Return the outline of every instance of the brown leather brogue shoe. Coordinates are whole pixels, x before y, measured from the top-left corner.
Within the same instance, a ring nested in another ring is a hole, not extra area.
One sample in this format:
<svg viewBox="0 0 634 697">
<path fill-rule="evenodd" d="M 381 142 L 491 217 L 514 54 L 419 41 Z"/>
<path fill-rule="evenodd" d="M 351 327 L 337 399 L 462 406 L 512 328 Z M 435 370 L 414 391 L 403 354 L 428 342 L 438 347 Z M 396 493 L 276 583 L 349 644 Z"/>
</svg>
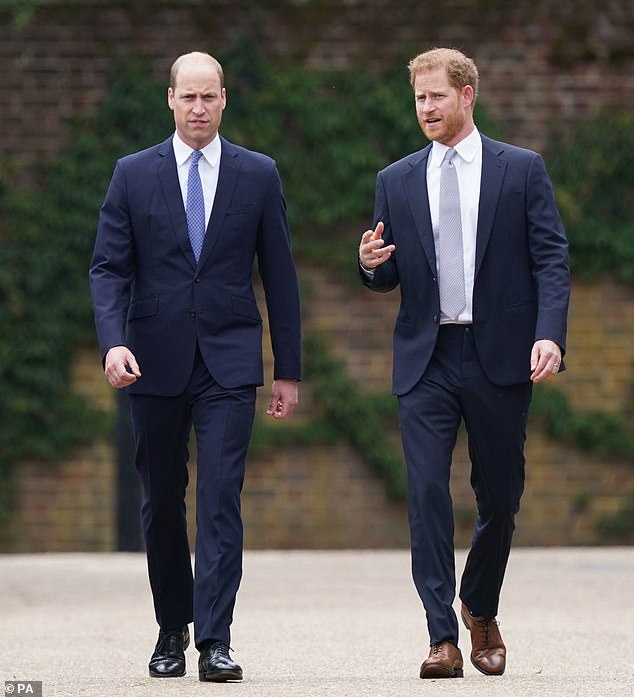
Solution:
<svg viewBox="0 0 634 697">
<path fill-rule="evenodd" d="M 486 675 L 501 675 L 505 672 L 506 654 L 506 649 L 499 630 L 498 622 L 494 619 L 487 620 L 483 617 L 473 617 L 463 602 L 461 610 L 462 619 L 471 636 L 472 649 L 470 659 L 475 668 Z"/>
<path fill-rule="evenodd" d="M 463 677 L 463 660 L 461 652 L 455 645 L 448 641 L 444 641 L 432 645 L 430 649 L 429 657 L 423 661 L 420 670 L 420 678 L 427 679 Z"/>
</svg>

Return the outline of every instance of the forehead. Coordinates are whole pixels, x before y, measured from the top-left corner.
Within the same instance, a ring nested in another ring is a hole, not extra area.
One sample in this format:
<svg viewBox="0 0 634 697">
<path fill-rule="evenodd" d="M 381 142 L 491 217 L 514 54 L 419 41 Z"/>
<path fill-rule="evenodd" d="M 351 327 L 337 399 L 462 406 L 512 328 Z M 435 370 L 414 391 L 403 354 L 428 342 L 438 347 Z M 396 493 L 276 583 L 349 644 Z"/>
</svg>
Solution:
<svg viewBox="0 0 634 697">
<path fill-rule="evenodd" d="M 445 91 L 452 89 L 447 72 L 444 68 L 436 68 L 434 69 L 421 71 L 416 74 L 414 84 L 414 91 L 418 93 L 423 92 L 430 92 Z"/>
<path fill-rule="evenodd" d="M 185 61 L 178 69 L 175 84 L 175 90 L 182 91 L 189 91 L 212 90 L 220 91 L 221 87 L 220 78 L 215 65 L 207 61 L 197 60 L 195 61 Z"/>
</svg>

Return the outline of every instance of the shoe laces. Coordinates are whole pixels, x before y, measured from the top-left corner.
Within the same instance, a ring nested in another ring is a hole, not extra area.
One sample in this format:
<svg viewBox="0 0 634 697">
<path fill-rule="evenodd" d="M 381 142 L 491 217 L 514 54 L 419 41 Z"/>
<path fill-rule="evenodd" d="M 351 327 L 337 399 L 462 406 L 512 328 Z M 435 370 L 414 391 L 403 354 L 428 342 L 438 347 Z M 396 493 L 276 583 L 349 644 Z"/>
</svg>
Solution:
<svg viewBox="0 0 634 697">
<path fill-rule="evenodd" d="M 182 650 L 182 631 L 170 631 L 162 634 L 159 644 L 157 648 L 160 653 L 168 655 L 180 653 Z"/>
<path fill-rule="evenodd" d="M 218 642 L 211 647 L 213 656 L 220 656 L 226 659 L 230 659 L 229 652 L 231 650 L 229 646 L 222 642 Z"/>
<path fill-rule="evenodd" d="M 499 626 L 499 622 L 495 619 L 487 620 L 483 618 L 473 618 L 476 626 L 481 634 L 484 645 L 488 646 L 490 642 L 490 632 L 495 626 L 496 628 Z"/>
<path fill-rule="evenodd" d="M 444 642 L 438 642 L 434 644 L 433 644 L 431 648 L 431 657 L 436 657 L 442 652 L 441 650 Z"/>
</svg>

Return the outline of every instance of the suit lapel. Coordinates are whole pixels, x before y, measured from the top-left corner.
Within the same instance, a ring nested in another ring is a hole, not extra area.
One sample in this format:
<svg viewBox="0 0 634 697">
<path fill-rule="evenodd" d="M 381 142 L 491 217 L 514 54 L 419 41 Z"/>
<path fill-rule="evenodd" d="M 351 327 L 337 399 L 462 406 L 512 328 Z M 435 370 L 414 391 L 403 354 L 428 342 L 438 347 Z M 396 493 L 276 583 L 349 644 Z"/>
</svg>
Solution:
<svg viewBox="0 0 634 697">
<path fill-rule="evenodd" d="M 240 167 L 237 148 L 221 136 L 222 149 L 221 150 L 220 167 L 217 188 L 198 266 L 203 266 L 209 256 L 218 238 L 237 180 Z"/>
<path fill-rule="evenodd" d="M 429 264 L 434 276 L 436 275 L 436 260 L 430 209 L 427 191 L 427 170 L 428 156 L 431 150 L 431 144 L 415 155 L 409 162 L 410 168 L 403 176 L 403 182 L 411 213 L 415 222 L 420 239 Z"/>
<path fill-rule="evenodd" d="M 481 185 L 476 240 L 475 277 L 476 277 L 482 263 L 490 237 L 494 221 L 501 189 L 507 165 L 506 161 L 499 156 L 503 151 L 503 145 L 485 136 L 481 136 L 483 145 L 482 156 L 482 166 Z"/>
<path fill-rule="evenodd" d="M 158 174 L 164 196 L 178 243 L 182 251 L 195 270 L 196 266 L 195 259 L 189 238 L 185 212 L 172 143 L 172 136 L 159 147 L 159 157 Z"/>
</svg>

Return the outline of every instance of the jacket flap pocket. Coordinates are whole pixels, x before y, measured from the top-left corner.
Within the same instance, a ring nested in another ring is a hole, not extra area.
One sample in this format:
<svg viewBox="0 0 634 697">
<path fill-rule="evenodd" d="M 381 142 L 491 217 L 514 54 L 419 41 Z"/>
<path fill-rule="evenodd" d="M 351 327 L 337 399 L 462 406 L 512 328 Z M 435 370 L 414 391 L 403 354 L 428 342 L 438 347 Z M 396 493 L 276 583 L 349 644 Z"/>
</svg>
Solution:
<svg viewBox="0 0 634 697">
<path fill-rule="evenodd" d="M 155 315 L 158 313 L 159 299 L 158 295 L 151 297 L 138 300 L 131 303 L 128 314 L 128 320 L 132 320 Z"/>
<path fill-rule="evenodd" d="M 234 314 L 240 315 L 257 321 L 261 321 L 261 318 L 258 307 L 256 302 L 248 298 L 236 296 L 232 296 L 232 310 Z"/>
</svg>

